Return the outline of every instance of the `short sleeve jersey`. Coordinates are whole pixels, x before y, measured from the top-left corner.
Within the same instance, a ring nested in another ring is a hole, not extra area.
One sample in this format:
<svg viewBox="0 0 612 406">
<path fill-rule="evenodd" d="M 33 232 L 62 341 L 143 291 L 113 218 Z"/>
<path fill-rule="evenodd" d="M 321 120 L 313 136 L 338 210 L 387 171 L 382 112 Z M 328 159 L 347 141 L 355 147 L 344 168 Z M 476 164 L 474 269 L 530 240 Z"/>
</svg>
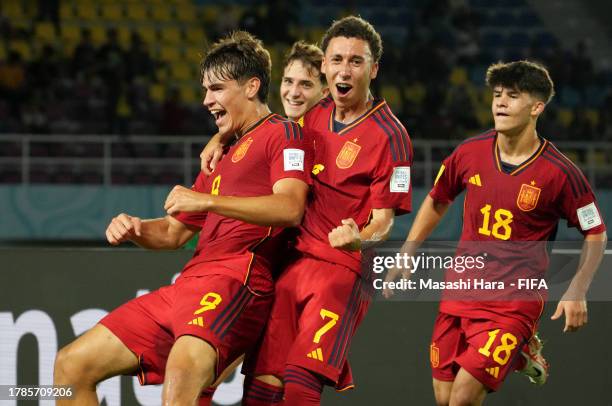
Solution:
<svg viewBox="0 0 612 406">
<path fill-rule="evenodd" d="M 548 258 L 544 244 L 524 244 L 528 241 L 553 241 L 560 218 L 566 219 L 570 227 L 577 227 L 583 235 L 605 232 L 605 226 L 593 192 L 582 172 L 549 141 L 541 137 L 539 148 L 531 157 L 508 173 L 503 171 L 497 143 L 497 132 L 492 130 L 479 136 L 470 138 L 457 147 L 451 155 L 444 160 L 430 195 L 434 201 L 448 203 L 465 190 L 465 195 L 461 241 L 491 242 L 489 246 L 498 241 L 499 266 L 494 269 L 507 274 L 523 270 L 530 275 L 542 277 L 548 266 Z M 480 317 L 490 304 L 443 301 L 440 308 L 443 312 L 470 317 Z M 507 302 L 497 304 L 504 307 L 503 313 L 523 313 L 533 321 L 539 318 L 543 305 L 541 296 L 536 303 Z"/>
<path fill-rule="evenodd" d="M 312 164 L 312 143 L 298 125 L 276 114 L 270 114 L 252 127 L 233 145 L 226 152 L 211 176 L 199 174 L 192 189 L 198 192 L 224 196 L 249 197 L 269 195 L 273 194 L 273 187 L 276 182 L 284 178 L 294 178 L 310 184 L 311 180 L 309 170 Z M 183 275 L 202 275 L 207 273 L 206 264 L 213 262 L 226 268 L 228 275 L 248 283 L 250 278 L 271 280 L 268 271 L 274 258 L 270 247 L 277 243 L 283 227 L 268 227 L 251 224 L 210 212 L 201 213 L 181 213 L 175 217 L 183 223 L 201 228 L 200 237 L 193 257 L 184 268 Z M 252 269 L 257 269 L 260 275 L 252 275 Z M 255 262 L 264 267 L 254 267 Z"/>
<path fill-rule="evenodd" d="M 331 248 L 328 239 L 328 233 L 341 224 L 342 219 L 353 218 L 361 230 L 368 224 L 373 209 L 395 209 L 397 215 L 410 212 L 412 191 L 410 179 L 413 151 L 409 136 L 404 127 L 394 115 L 384 100 L 374 100 L 371 109 L 338 132 L 333 131 L 333 122 L 335 115 L 335 105 L 332 98 L 324 98 L 303 117 L 303 126 L 313 134 L 315 147 L 315 158 L 313 170 L 313 192 L 306 211 L 298 240 L 298 249 L 308 255 L 351 268 L 360 273 L 361 253 Z"/>
</svg>

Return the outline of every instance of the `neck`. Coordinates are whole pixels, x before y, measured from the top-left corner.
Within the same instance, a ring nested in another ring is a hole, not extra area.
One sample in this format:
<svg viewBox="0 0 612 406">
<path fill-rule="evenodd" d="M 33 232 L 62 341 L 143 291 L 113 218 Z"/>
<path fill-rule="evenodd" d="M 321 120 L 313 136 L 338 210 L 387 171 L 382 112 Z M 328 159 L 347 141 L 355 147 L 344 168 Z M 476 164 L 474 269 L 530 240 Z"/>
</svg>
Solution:
<svg viewBox="0 0 612 406">
<path fill-rule="evenodd" d="M 371 107 L 373 103 L 373 99 L 369 93 L 366 97 L 361 99 L 353 105 L 349 106 L 341 106 L 336 103 L 336 108 L 335 115 L 334 119 L 339 122 L 344 123 L 350 123 L 365 113 Z"/>
<path fill-rule="evenodd" d="M 497 145 L 502 161 L 513 164 L 522 162 L 521 160 L 527 158 L 533 154 L 540 145 L 540 142 L 535 128 L 535 124 L 530 123 L 524 127 L 514 131 L 502 132 L 498 132 Z"/>
<path fill-rule="evenodd" d="M 270 114 L 271 112 L 267 104 L 260 103 L 256 103 L 251 110 L 247 114 L 244 119 L 242 124 L 235 134 L 236 138 L 240 138 L 255 124 L 260 120 Z"/>
</svg>

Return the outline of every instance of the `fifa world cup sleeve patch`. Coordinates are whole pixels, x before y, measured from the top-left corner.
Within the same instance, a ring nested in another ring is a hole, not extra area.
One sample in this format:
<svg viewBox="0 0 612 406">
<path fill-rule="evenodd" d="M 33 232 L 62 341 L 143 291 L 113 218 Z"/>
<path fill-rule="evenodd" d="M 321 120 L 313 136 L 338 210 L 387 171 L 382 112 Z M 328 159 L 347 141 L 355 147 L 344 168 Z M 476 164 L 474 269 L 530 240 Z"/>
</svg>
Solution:
<svg viewBox="0 0 612 406">
<path fill-rule="evenodd" d="M 408 193 L 410 189 L 410 167 L 404 166 L 400 166 L 394 168 L 390 183 L 390 192 Z"/>
<path fill-rule="evenodd" d="M 296 170 L 300 171 L 304 171 L 304 158 L 305 154 L 303 150 L 297 149 L 284 149 L 283 151 L 284 167 L 284 171 L 292 171 Z"/>
<path fill-rule="evenodd" d="M 585 231 L 589 230 L 602 224 L 601 217 L 596 206 L 594 202 L 577 209 L 577 216 L 579 220 L 580 224 L 582 230 Z"/>
</svg>

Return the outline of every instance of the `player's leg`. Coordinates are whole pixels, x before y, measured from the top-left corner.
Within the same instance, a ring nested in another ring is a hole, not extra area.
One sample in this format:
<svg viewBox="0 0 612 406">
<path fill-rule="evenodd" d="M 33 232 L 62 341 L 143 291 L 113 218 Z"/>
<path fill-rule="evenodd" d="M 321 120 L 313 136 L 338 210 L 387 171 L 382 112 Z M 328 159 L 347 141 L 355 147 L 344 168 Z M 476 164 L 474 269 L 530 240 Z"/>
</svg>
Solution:
<svg viewBox="0 0 612 406">
<path fill-rule="evenodd" d="M 54 368 L 54 385 L 69 385 L 73 387 L 74 397 L 70 400 L 58 400 L 57 405 L 77 404 L 82 405 L 97 405 L 96 384 L 107 378 L 117 375 L 134 373 L 138 367 L 138 358 L 105 326 L 98 324 L 70 344 L 60 350 L 57 355 Z"/>
<path fill-rule="evenodd" d="M 436 406 L 448 406 L 450 402 L 451 389 L 453 385 L 453 381 L 443 381 L 433 378 L 433 387 L 434 395 L 436 402 Z"/>
<path fill-rule="evenodd" d="M 174 405 L 195 405 L 203 389 L 211 385 L 216 377 L 217 351 L 212 345 L 200 338 L 188 335 L 184 335 L 178 338 L 170 352 L 166 366 L 165 377 L 162 394 L 162 403 Z"/>
<path fill-rule="evenodd" d="M 449 406 L 480 406 L 487 394 L 487 388 L 479 381 L 467 371 L 465 369 L 461 368 L 457 374 L 455 380 L 452 384 L 452 388 L 450 396 Z"/>
<path fill-rule="evenodd" d="M 443 313 L 438 313 L 434 325 L 431 342 L 429 349 L 430 353 L 430 363 L 432 370 L 432 376 L 433 390 L 436 403 L 439 406 L 448 406 L 450 402 L 451 392 L 459 367 L 455 360 L 467 347 L 464 334 L 461 329 L 461 318 Z"/>
</svg>

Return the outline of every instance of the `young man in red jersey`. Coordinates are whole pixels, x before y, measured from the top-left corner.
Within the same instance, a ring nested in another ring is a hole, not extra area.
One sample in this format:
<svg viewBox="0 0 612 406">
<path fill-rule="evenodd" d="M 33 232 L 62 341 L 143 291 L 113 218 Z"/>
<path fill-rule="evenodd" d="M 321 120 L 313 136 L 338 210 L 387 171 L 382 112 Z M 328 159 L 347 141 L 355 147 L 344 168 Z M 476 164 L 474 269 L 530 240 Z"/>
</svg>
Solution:
<svg viewBox="0 0 612 406">
<path fill-rule="evenodd" d="M 495 256 L 492 269 L 502 279 L 527 273 L 542 278 L 549 265 L 544 243 L 553 238 L 560 218 L 567 219 L 569 226 L 578 227 L 585 240 L 579 269 L 552 317 L 556 319 L 565 313 L 565 331 L 575 331 L 587 322 L 586 294 L 591 280 L 602 258 L 607 239 L 604 224 L 589 184 L 580 170 L 551 143 L 537 134 L 535 123 L 554 93 L 553 84 L 546 69 L 536 63 L 521 61 L 504 64 L 494 64 L 487 70 L 487 84 L 493 91 L 492 111 L 496 129 L 464 141 L 443 163 L 433 188 L 420 208 L 403 249 L 413 255 L 417 245 L 426 239 L 437 225 L 456 196 L 466 189 L 460 247 L 474 245 L 492 248 Z M 509 372 L 524 343 L 528 342 L 535 331 L 544 306 L 544 299 L 537 290 L 522 294 L 511 290 L 513 297 L 496 300 L 487 294 L 480 299 L 459 296 L 454 299 L 442 299 L 430 346 L 434 394 L 438 405 L 481 405 L 488 391 L 498 390 Z M 451 269 L 447 274 L 447 280 L 458 274 Z M 388 281 L 396 276 L 397 271 L 387 276 Z"/>
<path fill-rule="evenodd" d="M 284 398 L 284 405 L 319 405 L 324 383 L 342 390 L 352 387 L 350 368 L 347 359 L 350 342 L 370 303 L 370 283 L 361 270 L 361 250 L 387 238 L 392 227 L 394 215 L 408 213 L 411 207 L 410 166 L 412 162 L 412 146 L 406 130 L 392 113 L 384 100 L 371 98 L 370 83 L 377 75 L 383 45 L 380 36 L 370 24 L 361 18 L 350 16 L 334 22 L 321 41 L 324 57 L 322 66 L 331 94 L 309 110 L 301 120 L 305 129 L 314 136 L 315 156 L 313 192 L 298 237 L 296 259 L 284 270 L 276 284 L 274 307 L 258 352 L 248 355 L 243 370 L 247 374 L 243 404 L 252 406 L 277 404 Z"/>
<path fill-rule="evenodd" d="M 269 54 L 258 40 L 244 32 L 236 32 L 213 46 L 202 62 L 202 85 L 206 93 L 204 105 L 214 116 L 220 132 L 234 137 L 224 157 L 210 177 L 200 174 L 191 190 L 177 185 L 167 197 L 164 207 L 168 214 L 165 218 L 146 220 L 124 214 L 115 217 L 106 230 L 107 239 L 113 246 L 128 240 L 148 249 L 174 249 L 180 247 L 199 230 L 201 236 L 195 253 L 175 283 L 130 301 L 116 309 L 89 331 L 59 352 L 56 360 L 54 383 L 75 386 L 75 396 L 70 402 L 81 405 L 97 404 L 95 388 L 97 383 L 114 375 L 138 375 L 142 384 L 164 384 L 162 395 L 164 404 L 195 405 L 203 389 L 213 383 L 220 373 L 238 357 L 253 347 L 267 320 L 273 296 L 272 267 L 276 243 L 282 243 L 281 233 L 284 227 L 295 226 L 301 222 L 310 180 L 308 174 L 312 152 L 298 125 L 270 112 L 266 104 L 271 66 Z"/>
<path fill-rule="evenodd" d="M 361 273 L 361 250 L 369 244 L 385 239 L 391 231 L 394 214 L 409 213 L 411 206 L 410 169 L 412 158 L 412 147 L 406 131 L 383 100 L 370 98 L 369 84 L 377 75 L 382 48 L 380 36 L 368 22 L 356 17 L 347 17 L 333 23 L 322 40 L 324 58 L 322 66 L 331 94 L 306 113 L 303 119 L 304 128 L 314 133 L 315 157 L 313 192 L 298 236 L 296 259 L 284 270 L 276 284 L 274 305 L 259 351 L 247 357 L 244 369 L 247 375 L 243 405 L 267 405 L 277 403 L 284 388 L 284 405 L 319 405 L 324 383 L 342 390 L 352 385 L 347 357 L 351 339 L 362 320 L 370 303 L 368 276 Z"/>
</svg>

